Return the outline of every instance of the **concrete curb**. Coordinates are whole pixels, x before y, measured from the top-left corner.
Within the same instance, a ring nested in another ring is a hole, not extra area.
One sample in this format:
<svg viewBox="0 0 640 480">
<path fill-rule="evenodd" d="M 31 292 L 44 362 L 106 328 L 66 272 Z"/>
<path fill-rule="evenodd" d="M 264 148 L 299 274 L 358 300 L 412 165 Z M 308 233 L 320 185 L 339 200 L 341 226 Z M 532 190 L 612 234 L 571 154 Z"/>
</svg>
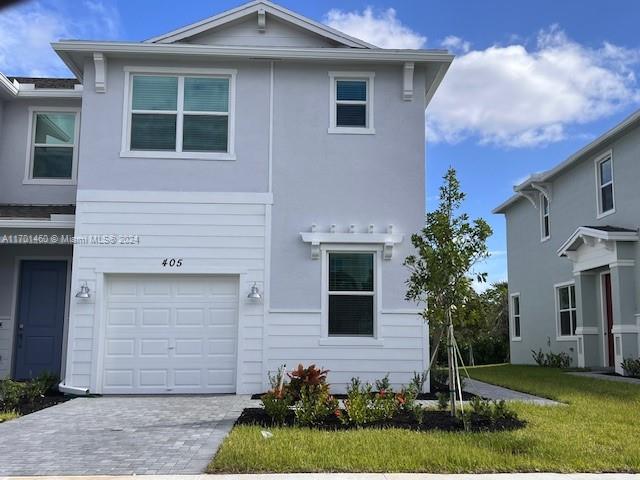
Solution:
<svg viewBox="0 0 640 480">
<path fill-rule="evenodd" d="M 0 477 L 0 480 L 140 480 L 140 476 L 145 480 L 507 480 L 511 479 L 524 480 L 593 480 L 597 479 L 614 480 L 640 480 L 640 474 L 611 473 L 607 474 L 599 473 L 592 474 L 586 473 L 571 473 L 567 474 L 553 473 L 513 473 L 491 474 L 435 474 L 413 473 L 294 473 L 292 474 L 249 474 L 191 475 L 148 475 L 102 476 L 60 476 Z"/>
</svg>

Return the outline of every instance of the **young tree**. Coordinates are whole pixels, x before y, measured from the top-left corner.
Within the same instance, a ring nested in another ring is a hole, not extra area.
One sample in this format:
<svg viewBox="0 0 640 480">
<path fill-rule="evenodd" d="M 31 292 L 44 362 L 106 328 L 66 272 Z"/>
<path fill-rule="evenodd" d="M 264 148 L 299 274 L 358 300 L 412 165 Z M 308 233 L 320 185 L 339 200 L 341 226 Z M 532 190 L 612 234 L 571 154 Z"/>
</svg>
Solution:
<svg viewBox="0 0 640 480">
<path fill-rule="evenodd" d="M 469 220 L 468 214 L 458 212 L 466 195 L 462 192 L 454 169 L 450 167 L 443 178 L 444 182 L 440 188 L 440 202 L 437 209 L 426 214 L 426 224 L 422 230 L 411 237 L 416 253 L 407 257 L 404 263 L 411 271 L 408 283 L 407 299 L 426 304 L 422 314 L 425 321 L 429 321 L 432 331 L 439 331 L 434 352 L 446 329 L 448 353 L 449 384 L 452 414 L 455 414 L 455 401 L 456 387 L 454 375 L 455 354 L 454 349 L 453 323 L 456 312 L 464 307 L 467 301 L 474 294 L 472 284 L 474 279 L 479 282 L 485 282 L 487 274 L 472 271 L 474 264 L 490 256 L 485 242 L 492 233 L 490 226 L 483 219 Z"/>
</svg>

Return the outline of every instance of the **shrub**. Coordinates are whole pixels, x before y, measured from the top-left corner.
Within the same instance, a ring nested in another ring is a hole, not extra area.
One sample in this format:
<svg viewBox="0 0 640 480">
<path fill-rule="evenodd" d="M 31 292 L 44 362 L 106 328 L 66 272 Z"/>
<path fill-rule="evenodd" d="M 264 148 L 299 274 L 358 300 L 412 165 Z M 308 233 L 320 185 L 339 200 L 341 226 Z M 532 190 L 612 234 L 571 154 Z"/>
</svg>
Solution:
<svg viewBox="0 0 640 480">
<path fill-rule="evenodd" d="M 323 370 L 318 368 L 313 364 L 305 368 L 301 363 L 296 369 L 287 374 L 290 379 L 289 388 L 290 391 L 295 400 L 299 400 L 301 397 L 301 393 L 304 387 L 327 385 L 326 381 L 328 370 Z"/>
<path fill-rule="evenodd" d="M 438 409 L 442 410 L 446 410 L 448 408 L 449 404 L 449 393 L 445 392 L 437 392 L 436 395 L 437 400 L 438 404 Z"/>
<path fill-rule="evenodd" d="M 285 374 L 285 370 L 286 366 L 282 364 L 277 370 L 275 374 L 268 372 L 268 379 L 272 390 L 278 389 L 286 384 Z"/>
<path fill-rule="evenodd" d="M 271 419 L 274 424 L 281 425 L 285 422 L 286 417 L 293 402 L 293 401 L 286 385 L 281 387 L 270 390 L 260 398 L 267 414 Z"/>
<path fill-rule="evenodd" d="M 469 403 L 467 408 L 460 416 L 464 423 L 466 429 L 474 427 L 495 427 L 500 421 L 517 420 L 517 414 L 507 404 L 504 400 L 496 401 L 485 400 L 480 397 L 474 397 Z"/>
<path fill-rule="evenodd" d="M 303 426 L 312 426 L 321 423 L 330 415 L 336 412 L 338 406 L 338 402 L 330 393 L 328 385 L 323 384 L 321 385 L 307 385 L 303 386 L 300 392 L 300 398 L 295 405 L 295 414 L 297 423 Z"/>
<path fill-rule="evenodd" d="M 410 387 L 414 387 L 418 394 L 424 392 L 424 386 L 426 382 L 428 374 L 428 371 L 418 372 L 414 371 L 412 379 L 410 383 Z"/>
<path fill-rule="evenodd" d="M 537 352 L 531 349 L 533 359 L 538 365 L 543 367 L 558 368 L 569 368 L 572 362 L 572 358 L 567 353 L 563 352 L 556 354 L 552 352 L 547 353 L 543 353 L 541 349 Z"/>
<path fill-rule="evenodd" d="M 407 391 L 395 394 L 391 388 L 385 389 L 381 389 L 375 393 L 371 384 L 369 383 L 362 384 L 358 378 L 353 378 L 347 390 L 347 398 L 344 402 L 344 415 L 340 416 L 341 421 L 346 424 L 350 424 L 360 426 L 370 423 L 391 419 L 403 404 L 407 405 Z M 416 399 L 414 395 L 413 400 L 409 398 L 410 404 Z M 376 382 L 382 386 L 383 384 Z"/>
<path fill-rule="evenodd" d="M 387 391 L 391 389 L 390 381 L 389 378 L 389 374 L 387 373 L 382 379 L 378 380 L 375 381 L 375 386 L 377 391 L 379 392 L 383 391 Z"/>
<path fill-rule="evenodd" d="M 398 412 L 403 412 L 412 415 L 418 423 L 422 422 L 424 411 L 421 405 L 416 402 L 418 394 L 417 387 L 412 383 L 406 388 L 404 388 L 395 394 L 396 410 Z"/>
<path fill-rule="evenodd" d="M 636 359 L 628 358 L 621 363 L 621 365 L 626 375 L 633 377 L 640 378 L 640 358 Z"/>
<path fill-rule="evenodd" d="M 18 410 L 25 396 L 26 383 L 18 382 L 8 379 L 0 380 L 0 411 L 11 411 Z"/>
</svg>

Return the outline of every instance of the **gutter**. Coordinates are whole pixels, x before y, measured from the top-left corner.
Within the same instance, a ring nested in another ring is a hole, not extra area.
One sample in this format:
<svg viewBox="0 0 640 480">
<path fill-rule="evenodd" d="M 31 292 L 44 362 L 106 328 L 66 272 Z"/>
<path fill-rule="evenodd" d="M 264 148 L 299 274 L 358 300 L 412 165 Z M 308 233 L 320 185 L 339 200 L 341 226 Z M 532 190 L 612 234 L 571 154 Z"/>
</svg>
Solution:
<svg viewBox="0 0 640 480">
<path fill-rule="evenodd" d="M 87 396 L 90 392 L 88 388 L 83 388 L 75 387 L 67 385 L 62 382 L 60 382 L 58 386 L 58 390 L 63 393 L 79 396 Z"/>
</svg>

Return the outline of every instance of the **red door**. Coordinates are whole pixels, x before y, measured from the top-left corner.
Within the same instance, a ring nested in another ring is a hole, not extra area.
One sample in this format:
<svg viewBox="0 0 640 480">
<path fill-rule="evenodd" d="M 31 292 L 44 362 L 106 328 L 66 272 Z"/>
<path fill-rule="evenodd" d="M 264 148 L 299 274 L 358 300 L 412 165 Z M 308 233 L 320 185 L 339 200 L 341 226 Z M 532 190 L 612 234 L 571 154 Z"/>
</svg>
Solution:
<svg viewBox="0 0 640 480">
<path fill-rule="evenodd" d="M 607 341 L 608 359 L 608 367 L 615 367 L 614 349 L 614 338 L 611 331 L 613 324 L 612 299 L 611 284 L 611 275 L 608 273 L 603 275 L 604 302 L 605 302 L 604 309 L 606 324 L 606 328 L 605 333 Z"/>
</svg>

